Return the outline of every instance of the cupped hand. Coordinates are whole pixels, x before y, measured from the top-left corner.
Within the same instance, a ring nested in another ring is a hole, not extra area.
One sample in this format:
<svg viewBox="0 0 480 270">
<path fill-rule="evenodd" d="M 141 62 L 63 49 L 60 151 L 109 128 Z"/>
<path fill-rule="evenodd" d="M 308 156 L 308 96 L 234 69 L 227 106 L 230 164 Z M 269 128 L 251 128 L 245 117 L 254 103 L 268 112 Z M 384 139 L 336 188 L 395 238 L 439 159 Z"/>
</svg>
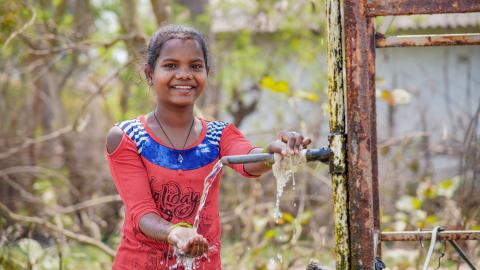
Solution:
<svg viewBox="0 0 480 270">
<path fill-rule="evenodd" d="M 168 241 L 171 245 L 175 247 L 185 254 L 186 256 L 193 257 L 201 256 L 208 251 L 208 241 L 201 235 L 200 235 L 191 228 L 183 227 L 174 227 L 170 232 L 168 236 Z"/>
<path fill-rule="evenodd" d="M 301 134 L 297 132 L 293 131 L 282 131 L 279 135 L 277 140 L 269 144 L 267 148 L 267 153 L 278 153 L 284 156 L 291 154 L 299 154 L 301 150 L 307 147 L 311 142 L 311 138 L 305 137 Z"/>
</svg>

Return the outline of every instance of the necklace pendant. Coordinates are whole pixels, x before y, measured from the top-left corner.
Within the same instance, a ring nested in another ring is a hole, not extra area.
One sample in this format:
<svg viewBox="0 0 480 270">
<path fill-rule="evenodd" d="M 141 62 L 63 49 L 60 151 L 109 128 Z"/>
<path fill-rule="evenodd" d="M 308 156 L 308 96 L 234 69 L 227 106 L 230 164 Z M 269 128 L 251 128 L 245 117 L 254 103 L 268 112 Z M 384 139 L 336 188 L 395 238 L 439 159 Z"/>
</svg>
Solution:
<svg viewBox="0 0 480 270">
<path fill-rule="evenodd" d="M 183 163 L 183 158 L 182 154 L 179 154 L 178 157 L 178 159 L 177 159 L 179 163 Z"/>
</svg>

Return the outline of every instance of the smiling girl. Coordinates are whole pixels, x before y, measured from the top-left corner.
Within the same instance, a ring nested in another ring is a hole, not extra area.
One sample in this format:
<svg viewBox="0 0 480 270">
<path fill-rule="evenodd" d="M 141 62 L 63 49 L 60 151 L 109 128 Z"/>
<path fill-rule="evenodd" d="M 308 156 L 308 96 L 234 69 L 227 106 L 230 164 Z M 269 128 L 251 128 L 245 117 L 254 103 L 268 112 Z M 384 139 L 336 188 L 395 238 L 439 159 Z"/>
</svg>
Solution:
<svg viewBox="0 0 480 270">
<path fill-rule="evenodd" d="M 148 44 L 145 70 L 146 79 L 156 96 L 156 106 L 153 111 L 134 119 L 121 122 L 112 127 L 107 136 L 106 150 L 111 172 L 116 186 L 125 206 L 125 220 L 123 228 L 123 237 L 116 253 L 113 269 L 170 269 L 177 264 L 172 248 L 178 249 L 187 256 L 196 257 L 196 269 L 221 269 L 220 254 L 220 238 L 221 234 L 218 204 L 219 174 L 211 187 L 205 207 L 201 213 L 198 231 L 193 230 L 192 226 L 202 193 L 204 180 L 215 164 L 222 156 L 231 155 L 252 154 L 264 152 L 281 154 L 298 153 L 300 149 L 308 145 L 310 140 L 295 132 L 284 132 L 265 149 L 253 146 L 234 125 L 220 121 L 207 121 L 194 115 L 193 109 L 195 102 L 205 89 L 206 82 L 209 72 L 209 63 L 207 46 L 202 34 L 190 27 L 175 25 L 160 27 L 154 34 Z M 257 177 L 270 170 L 269 165 L 261 162 L 242 165 L 231 165 L 231 167 L 245 177 Z"/>
</svg>

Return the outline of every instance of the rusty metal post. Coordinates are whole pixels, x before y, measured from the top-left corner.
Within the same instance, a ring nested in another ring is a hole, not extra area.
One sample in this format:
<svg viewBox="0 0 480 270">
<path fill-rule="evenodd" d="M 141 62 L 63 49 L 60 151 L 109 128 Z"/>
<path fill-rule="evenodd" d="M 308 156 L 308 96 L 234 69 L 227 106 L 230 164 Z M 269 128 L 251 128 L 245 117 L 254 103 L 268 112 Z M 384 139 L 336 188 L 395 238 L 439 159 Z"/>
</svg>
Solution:
<svg viewBox="0 0 480 270">
<path fill-rule="evenodd" d="M 327 34 L 328 38 L 327 47 L 327 64 L 328 90 L 330 117 L 330 135 L 329 140 L 331 149 L 333 154 L 330 165 L 330 172 L 332 176 L 333 203 L 334 205 L 334 218 L 336 266 L 336 270 L 341 270 L 350 269 L 350 246 L 348 216 L 348 193 L 346 171 L 345 128 L 345 112 L 344 89 L 343 66 L 342 33 L 342 26 L 341 7 L 340 0 L 326 0 L 327 20 Z"/>
<path fill-rule="evenodd" d="M 374 200 L 378 200 L 378 191 L 376 186 L 376 156 L 375 103 L 374 67 L 375 63 L 374 54 L 375 47 L 373 23 L 366 13 L 367 0 L 345 0 L 344 5 L 345 47 L 347 110 L 348 187 L 349 201 L 349 219 L 351 243 L 351 269 L 359 270 L 366 269 L 374 269 L 374 262 L 376 245 L 375 236 L 375 229 L 379 224 L 375 217 L 377 206 L 374 206 Z"/>
<path fill-rule="evenodd" d="M 367 33 L 369 44 L 367 55 L 368 59 L 368 78 L 369 76 L 368 87 L 369 99 L 371 112 L 370 113 L 370 129 L 371 131 L 370 136 L 371 150 L 370 148 L 372 167 L 372 200 L 374 224 L 374 257 L 381 257 L 381 242 L 379 241 L 380 229 L 380 204 L 379 193 L 378 166 L 377 130 L 376 111 L 376 95 L 375 76 L 376 72 L 375 57 L 376 48 L 375 41 L 375 32 L 373 19 L 367 19 Z"/>
</svg>

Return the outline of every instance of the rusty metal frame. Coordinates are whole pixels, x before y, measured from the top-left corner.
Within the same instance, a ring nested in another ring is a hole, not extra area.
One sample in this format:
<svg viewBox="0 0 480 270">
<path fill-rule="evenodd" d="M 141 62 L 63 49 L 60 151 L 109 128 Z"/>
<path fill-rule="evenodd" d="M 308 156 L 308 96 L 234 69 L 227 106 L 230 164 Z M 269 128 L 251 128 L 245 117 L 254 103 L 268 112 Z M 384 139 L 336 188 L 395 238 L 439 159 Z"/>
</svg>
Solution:
<svg viewBox="0 0 480 270">
<path fill-rule="evenodd" d="M 367 6 L 367 15 L 372 17 L 377 16 L 402 15 L 425 14 L 457 13 L 476 12 L 480 11 L 480 1 L 476 0 L 400 0 L 369 0 Z"/>
<path fill-rule="evenodd" d="M 431 35 L 416 35 L 394 36 L 386 37 L 380 33 L 376 33 L 375 43 L 377 48 L 396 47 L 424 46 L 439 46 L 462 45 L 480 45 L 480 33 L 462 34 Z"/>
<path fill-rule="evenodd" d="M 382 232 L 380 235 L 380 241 L 417 241 L 430 240 L 432 231 L 403 231 L 401 232 Z M 480 240 L 480 231 L 470 230 L 445 230 L 438 233 L 437 240 Z"/>
<path fill-rule="evenodd" d="M 334 189 L 335 226 L 337 270 L 356 269 L 374 269 L 375 258 L 380 255 L 381 241 L 410 241 L 427 240 L 431 232 L 380 232 L 376 120 L 375 75 L 375 49 L 387 47 L 459 45 L 478 45 L 480 41 L 480 34 L 401 37 L 386 37 L 375 32 L 373 21 L 375 16 L 475 12 L 480 12 L 480 1 L 473 0 L 327 0 L 328 64 L 329 97 L 330 103 L 330 145 L 334 154 L 331 164 L 331 170 Z M 456 240 L 480 240 L 480 231 L 444 231 L 439 234 L 439 239 Z M 343 25 L 338 23 L 338 17 L 343 10 Z M 343 54 L 338 50 L 343 36 Z M 344 81 L 339 80 L 344 67 Z M 346 111 L 346 119 L 338 114 Z M 342 231 L 341 226 L 348 227 L 348 232 Z M 346 136 L 346 158 L 344 143 Z M 346 92 L 344 101 L 343 91 Z"/>
</svg>

